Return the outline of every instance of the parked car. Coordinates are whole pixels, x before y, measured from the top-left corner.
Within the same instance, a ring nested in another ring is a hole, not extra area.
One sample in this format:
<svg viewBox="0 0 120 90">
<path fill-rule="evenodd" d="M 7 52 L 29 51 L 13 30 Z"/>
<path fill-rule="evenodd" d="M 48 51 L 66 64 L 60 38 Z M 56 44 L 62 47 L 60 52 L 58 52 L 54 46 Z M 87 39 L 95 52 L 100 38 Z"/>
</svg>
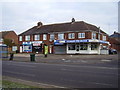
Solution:
<svg viewBox="0 0 120 90">
<path fill-rule="evenodd" d="M 109 54 L 117 54 L 117 50 L 115 49 L 109 49 Z"/>
</svg>

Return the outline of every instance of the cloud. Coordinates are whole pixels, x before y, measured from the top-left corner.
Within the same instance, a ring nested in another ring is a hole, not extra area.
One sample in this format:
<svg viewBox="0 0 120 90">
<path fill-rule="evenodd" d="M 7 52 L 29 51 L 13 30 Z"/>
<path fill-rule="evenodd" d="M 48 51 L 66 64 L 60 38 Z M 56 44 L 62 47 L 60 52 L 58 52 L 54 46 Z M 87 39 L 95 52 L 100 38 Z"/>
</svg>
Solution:
<svg viewBox="0 0 120 90">
<path fill-rule="evenodd" d="M 77 21 L 84 21 L 95 25 L 99 27 L 100 26 L 103 30 L 109 34 L 112 34 L 114 29 L 115 30 L 117 31 L 117 18 L 118 20 L 117 11 L 117 2 L 100 2 L 102 3 L 94 2 L 60 2 L 56 1 L 58 2 L 6 2 L 2 3 L 3 9 L 2 7 L 3 30 L 15 30 L 17 33 L 18 34 L 32 27 L 37 24 L 38 21 L 42 21 L 44 23 L 42 24 L 47 24 L 58 23 L 67 22 L 71 21 L 71 19 L 73 16 L 76 20 Z M 111 30 L 109 30 L 108 26 L 110 26 Z M 110 25 L 108 25 L 109 23 Z"/>
</svg>

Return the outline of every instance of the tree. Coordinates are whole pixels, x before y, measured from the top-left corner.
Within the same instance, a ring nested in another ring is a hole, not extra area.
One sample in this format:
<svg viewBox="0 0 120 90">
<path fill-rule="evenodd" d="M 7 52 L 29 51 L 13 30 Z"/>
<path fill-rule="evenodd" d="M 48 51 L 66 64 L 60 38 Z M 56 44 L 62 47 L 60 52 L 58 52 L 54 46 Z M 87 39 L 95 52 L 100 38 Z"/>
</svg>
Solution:
<svg viewBox="0 0 120 90">
<path fill-rule="evenodd" d="M 3 39 L 3 43 L 10 47 L 11 47 L 16 44 L 12 42 L 12 39 Z"/>
</svg>

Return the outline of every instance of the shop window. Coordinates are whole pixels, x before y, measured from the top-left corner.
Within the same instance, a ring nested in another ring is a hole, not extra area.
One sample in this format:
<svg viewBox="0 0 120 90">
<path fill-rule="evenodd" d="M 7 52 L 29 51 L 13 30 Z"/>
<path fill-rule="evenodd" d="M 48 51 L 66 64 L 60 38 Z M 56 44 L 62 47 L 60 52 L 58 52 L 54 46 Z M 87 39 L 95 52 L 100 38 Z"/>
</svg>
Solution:
<svg viewBox="0 0 120 90">
<path fill-rule="evenodd" d="M 40 40 L 40 35 L 34 35 L 34 40 Z"/>
<path fill-rule="evenodd" d="M 105 50 L 108 49 L 108 46 L 101 46 L 101 49 Z"/>
<path fill-rule="evenodd" d="M 87 50 L 88 49 L 88 45 L 86 44 L 81 44 L 80 46 L 80 50 Z"/>
<path fill-rule="evenodd" d="M 85 38 L 85 33 L 78 33 L 78 38 Z"/>
<path fill-rule="evenodd" d="M 43 40 L 47 40 L 47 34 L 43 34 Z"/>
<path fill-rule="evenodd" d="M 68 50 L 75 50 L 75 45 L 68 45 Z"/>
<path fill-rule="evenodd" d="M 16 51 L 17 50 L 17 46 L 12 46 L 12 51 Z"/>
<path fill-rule="evenodd" d="M 91 50 L 97 50 L 97 44 L 91 44 Z"/>
<path fill-rule="evenodd" d="M 30 40 L 30 35 L 26 35 L 28 36 L 25 36 L 25 40 L 28 41 Z"/>
<path fill-rule="evenodd" d="M 68 36 L 69 39 L 74 39 L 75 37 L 75 33 L 69 33 Z"/>
<path fill-rule="evenodd" d="M 59 40 L 63 40 L 64 38 L 64 34 L 58 34 L 58 38 Z"/>
<path fill-rule="evenodd" d="M 22 41 L 22 36 L 19 36 L 19 41 Z"/>
<path fill-rule="evenodd" d="M 96 39 L 96 33 L 92 33 L 92 39 Z"/>
<path fill-rule="evenodd" d="M 26 52 L 32 52 L 32 46 L 24 46 L 23 51 Z"/>
<path fill-rule="evenodd" d="M 50 34 L 50 41 L 54 40 L 54 34 Z"/>
<path fill-rule="evenodd" d="M 106 36 L 103 36 L 103 40 L 106 40 Z"/>
</svg>

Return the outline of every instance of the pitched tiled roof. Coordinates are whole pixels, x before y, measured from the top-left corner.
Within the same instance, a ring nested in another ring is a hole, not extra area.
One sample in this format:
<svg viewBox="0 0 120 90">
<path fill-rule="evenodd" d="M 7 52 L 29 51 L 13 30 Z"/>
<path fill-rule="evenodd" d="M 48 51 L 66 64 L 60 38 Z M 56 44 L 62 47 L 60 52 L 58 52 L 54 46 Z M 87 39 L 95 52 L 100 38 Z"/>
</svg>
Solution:
<svg viewBox="0 0 120 90">
<path fill-rule="evenodd" d="M 0 36 L 1 34 L 3 39 L 5 35 L 11 32 L 15 32 L 13 31 L 2 31 L 1 30 L 0 34 Z"/>
<path fill-rule="evenodd" d="M 99 32 L 99 28 L 96 27 L 96 26 L 86 23 L 83 21 L 78 21 L 80 22 L 75 22 L 61 23 L 57 24 L 43 25 L 39 27 L 40 26 L 35 26 L 28 30 L 18 35 L 28 35 L 35 34 L 46 33 L 59 32 L 74 31 L 81 31 L 90 30 Z M 106 34 L 106 33 L 101 30 L 101 32 Z"/>
<path fill-rule="evenodd" d="M 120 33 L 114 32 L 114 34 L 110 35 L 110 37 L 115 38 L 120 38 Z"/>
</svg>

